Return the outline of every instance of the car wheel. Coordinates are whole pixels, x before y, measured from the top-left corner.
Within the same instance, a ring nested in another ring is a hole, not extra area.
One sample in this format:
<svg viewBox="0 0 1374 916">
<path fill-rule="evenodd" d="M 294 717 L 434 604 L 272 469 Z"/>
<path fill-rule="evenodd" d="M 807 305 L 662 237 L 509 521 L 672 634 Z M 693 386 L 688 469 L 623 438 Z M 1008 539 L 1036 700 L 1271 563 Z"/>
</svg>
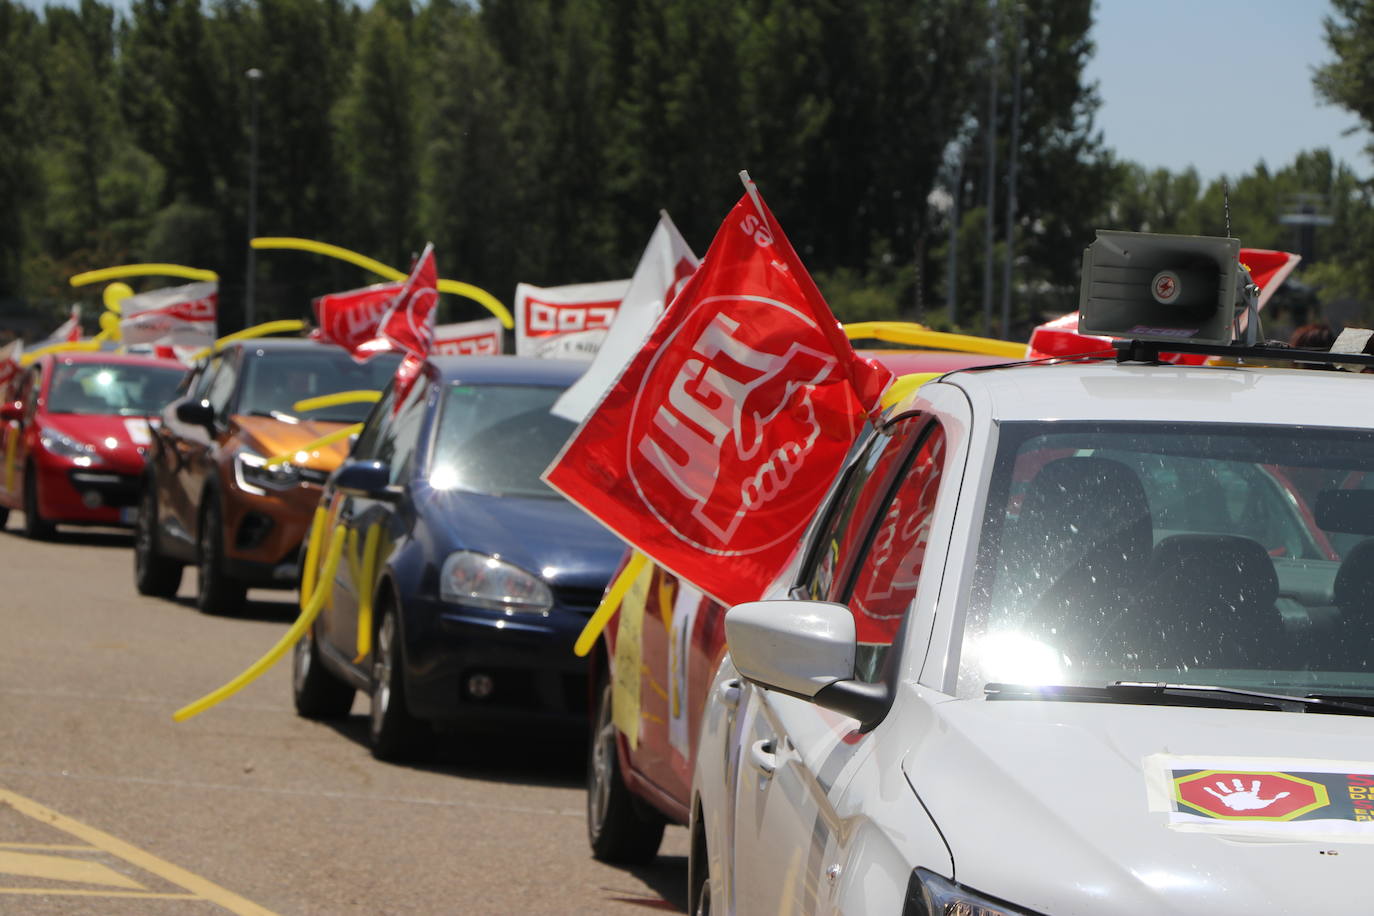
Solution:
<svg viewBox="0 0 1374 916">
<path fill-rule="evenodd" d="M 294 645 L 292 665 L 292 682 L 294 703 L 297 714 L 304 718 L 318 720 L 344 717 L 350 712 L 356 691 L 325 668 L 320 659 L 314 634 L 310 632 L 302 636 Z"/>
<path fill-rule="evenodd" d="M 697 824 L 694 830 L 689 855 L 688 877 L 689 881 L 689 911 L 695 916 L 711 916 L 712 892 L 704 837 L 701 826 Z"/>
<path fill-rule="evenodd" d="M 6 527 L 10 513 L 10 509 L 6 507 L 0 507 L 0 530 L 2 530 Z"/>
<path fill-rule="evenodd" d="M 213 489 L 206 493 L 198 541 L 198 580 L 197 607 L 202 613 L 231 615 L 242 612 L 246 597 L 246 586 L 226 575 L 222 569 L 223 518 L 218 495 Z"/>
<path fill-rule="evenodd" d="M 373 756 L 380 760 L 399 761 L 415 757 L 424 746 L 429 730 L 425 724 L 410 714 L 405 695 L 403 671 L 403 655 L 396 612 L 389 604 L 383 610 L 373 649 L 374 655 L 372 674 L 369 731 L 369 739 Z"/>
<path fill-rule="evenodd" d="M 35 540 L 47 540 L 55 534 L 55 524 L 42 518 L 38 508 L 37 473 L 33 465 L 29 465 L 25 470 L 24 493 L 24 534 L 29 538 Z"/>
<path fill-rule="evenodd" d="M 588 756 L 587 826 L 589 843 L 595 858 L 607 862 L 625 864 L 642 864 L 652 861 L 657 855 L 665 825 L 663 818 L 644 810 L 645 806 L 633 797 L 623 781 L 617 750 L 616 728 L 612 716 L 612 686 L 608 678 L 603 682 L 598 695 Z"/>
<path fill-rule="evenodd" d="M 183 565 L 164 556 L 158 552 L 156 542 L 157 523 L 156 514 L 157 504 L 153 481 L 149 479 L 145 481 L 135 528 L 134 558 L 135 562 L 135 583 L 137 591 L 143 595 L 167 598 L 175 596 L 180 586 L 183 574 Z"/>
</svg>

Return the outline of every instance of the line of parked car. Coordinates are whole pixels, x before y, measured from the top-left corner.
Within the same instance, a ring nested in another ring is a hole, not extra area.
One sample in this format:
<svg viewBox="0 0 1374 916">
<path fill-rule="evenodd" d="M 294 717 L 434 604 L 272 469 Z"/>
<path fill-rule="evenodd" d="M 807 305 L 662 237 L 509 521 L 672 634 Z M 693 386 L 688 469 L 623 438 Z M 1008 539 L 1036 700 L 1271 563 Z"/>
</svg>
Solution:
<svg viewBox="0 0 1374 916">
<path fill-rule="evenodd" d="M 174 595 L 187 565 L 197 566 L 201 610 L 232 614 L 250 586 L 293 588 L 313 574 L 306 559 L 312 526 L 342 532 L 344 558 L 326 588 L 324 609 L 293 655 L 294 706 L 309 719 L 347 715 L 359 690 L 369 695 L 371 750 L 387 761 L 422 753 L 432 724 L 516 719 L 589 725 L 588 838 L 594 856 L 619 863 L 653 858 L 666 823 L 689 826 L 692 913 L 1334 913 L 1374 862 L 1374 802 L 1348 786 L 1374 785 L 1374 654 L 1365 635 L 1374 591 L 1374 424 L 1366 410 L 1369 381 L 1353 374 L 1266 368 L 1093 364 L 994 366 L 998 358 L 907 351 L 875 353 L 896 373 L 948 372 L 904 397 L 857 443 L 784 576 L 758 586 L 758 601 L 726 610 L 652 563 L 643 572 L 636 645 L 624 644 L 615 619 L 588 660 L 574 658 L 572 644 L 626 556 L 624 546 L 538 479 L 573 428 L 547 410 L 581 365 L 510 357 L 432 357 L 398 405 L 389 387 L 376 404 L 296 410 L 297 402 L 333 392 L 384 387 L 395 366 L 390 356 L 359 365 L 339 349 L 305 340 L 236 343 L 183 377 L 155 361 L 58 354 L 39 361 L 6 398 L 4 507 L 34 510 L 28 533 L 43 537 L 55 522 L 134 523 L 136 585 L 147 595 Z M 362 420 L 352 444 L 304 452 L 313 439 Z"/>
</svg>

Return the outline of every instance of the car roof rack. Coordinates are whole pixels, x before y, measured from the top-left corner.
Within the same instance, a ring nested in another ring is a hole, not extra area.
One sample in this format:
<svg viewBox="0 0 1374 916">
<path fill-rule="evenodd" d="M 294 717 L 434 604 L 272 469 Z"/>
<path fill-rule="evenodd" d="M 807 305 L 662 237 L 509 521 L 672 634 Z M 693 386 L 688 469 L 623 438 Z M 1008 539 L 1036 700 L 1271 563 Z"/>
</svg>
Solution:
<svg viewBox="0 0 1374 916">
<path fill-rule="evenodd" d="M 1113 341 L 1116 362 L 1160 363 L 1162 353 L 1185 353 L 1225 357 L 1240 360 L 1247 359 L 1291 361 L 1307 363 L 1374 367 L 1374 354 L 1337 352 L 1292 347 L 1276 342 L 1255 346 L 1243 346 L 1151 340 L 1122 339 Z"/>
</svg>

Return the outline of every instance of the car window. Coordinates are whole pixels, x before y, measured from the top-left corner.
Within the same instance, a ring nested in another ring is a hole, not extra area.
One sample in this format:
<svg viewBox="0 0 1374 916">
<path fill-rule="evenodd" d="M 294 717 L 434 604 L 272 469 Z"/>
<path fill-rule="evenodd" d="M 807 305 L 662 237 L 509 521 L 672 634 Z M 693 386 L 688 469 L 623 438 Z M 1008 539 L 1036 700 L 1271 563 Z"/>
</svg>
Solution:
<svg viewBox="0 0 1374 916">
<path fill-rule="evenodd" d="M 302 412 L 294 405 L 300 401 L 340 392 L 358 390 L 381 391 L 391 379 L 401 358 L 397 353 L 378 354 L 360 363 L 341 347 L 321 346 L 312 349 L 272 350 L 263 348 L 248 352 L 243 365 L 244 382 L 236 411 L 241 414 L 353 424 L 361 421 L 369 414 L 371 405 L 365 402 L 335 405 Z"/>
<path fill-rule="evenodd" d="M 944 428 L 932 422 L 895 488 L 866 547 L 846 601 L 855 617 L 858 651 L 856 657 L 856 678 L 870 682 L 878 681 L 887 654 L 914 600 L 922 569 L 946 451 Z"/>
<path fill-rule="evenodd" d="M 499 496 L 559 498 L 540 478 L 572 433 L 576 424 L 548 412 L 564 389 L 548 386 L 499 384 L 454 384 L 446 386 L 429 471 L 430 484 L 441 489 L 453 488 Z"/>
<path fill-rule="evenodd" d="M 960 649 L 957 692 L 978 697 L 993 682 L 1103 686 L 1119 681 L 1184 682 L 1292 692 L 1374 692 L 1364 634 L 1374 594 L 1374 522 L 1352 526 L 1348 516 L 1327 523 L 1355 534 L 1340 556 L 1305 498 L 1345 489 L 1374 462 L 1374 436 L 1366 431 L 1230 424 L 1100 423 L 1002 423 Z"/>
<path fill-rule="evenodd" d="M 413 385 L 380 441 L 376 459 L 390 465 L 390 483 L 398 483 L 408 478 L 413 468 L 414 459 L 424 419 L 426 402 L 432 386 L 423 377 Z"/>
<path fill-rule="evenodd" d="M 48 412 L 57 414 L 147 416 L 155 414 L 171 399 L 184 373 L 177 368 L 154 365 L 135 365 L 112 363 L 82 363 L 57 364 L 54 368 L 47 404 Z"/>
<path fill-rule="evenodd" d="M 208 384 L 203 396 L 210 404 L 214 411 L 216 419 L 221 423 L 227 421 L 232 404 L 237 376 L 236 366 L 230 357 L 226 357 Z"/>
<path fill-rule="evenodd" d="M 198 400 L 204 400 L 209 386 L 225 357 L 216 356 L 207 364 L 201 367 L 193 377 L 188 380 L 188 394 Z"/>
<path fill-rule="evenodd" d="M 916 417 L 898 421 L 891 427 L 874 435 L 859 458 L 851 466 L 842 489 L 831 502 L 828 518 L 816 535 L 809 569 L 804 576 L 802 586 L 806 596 L 814 600 L 840 601 L 859 551 L 891 485 L 902 456 L 910 443 L 903 440 L 901 433 L 909 430 Z"/>
<path fill-rule="evenodd" d="M 352 448 L 351 457 L 361 460 L 377 460 L 378 447 L 389 431 L 394 414 L 393 405 L 394 388 L 388 387 L 381 399 L 370 412 L 359 435 Z"/>
</svg>

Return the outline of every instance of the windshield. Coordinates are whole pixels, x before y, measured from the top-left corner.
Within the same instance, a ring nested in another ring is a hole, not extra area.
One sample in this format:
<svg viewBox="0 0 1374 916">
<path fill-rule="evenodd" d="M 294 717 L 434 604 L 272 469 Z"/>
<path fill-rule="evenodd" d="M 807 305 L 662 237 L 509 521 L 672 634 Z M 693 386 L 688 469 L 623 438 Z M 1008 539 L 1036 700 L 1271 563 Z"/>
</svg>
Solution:
<svg viewBox="0 0 1374 916">
<path fill-rule="evenodd" d="M 259 350 L 244 361 L 245 377 L 236 413 L 269 416 L 289 422 L 293 420 L 351 423 L 363 422 L 374 405 L 369 402 L 345 404 L 299 412 L 294 406 L 299 401 L 345 391 L 360 390 L 381 391 L 391 380 L 401 355 L 389 353 L 374 356 L 365 363 L 356 362 L 343 348 L 322 346 L 317 350 Z"/>
<path fill-rule="evenodd" d="M 540 475 L 553 460 L 576 426 L 548 411 L 562 392 L 561 388 L 538 386 L 457 384 L 446 389 L 431 465 L 430 483 L 438 489 L 454 488 L 493 495 L 556 498 L 557 494 L 540 480 Z"/>
<path fill-rule="evenodd" d="M 1056 422 L 1002 424 L 960 655 L 958 694 L 980 698 L 987 683 L 1106 685 L 1120 680 L 1211 684 L 1298 694 L 1374 695 L 1374 653 L 1364 635 L 1374 595 L 1374 433 L 1266 426 Z"/>
<path fill-rule="evenodd" d="M 72 363 L 55 366 L 45 408 L 51 413 L 93 415 L 150 416 L 157 414 L 174 396 L 185 372 L 174 367 L 147 365 L 84 363 Z"/>
</svg>

